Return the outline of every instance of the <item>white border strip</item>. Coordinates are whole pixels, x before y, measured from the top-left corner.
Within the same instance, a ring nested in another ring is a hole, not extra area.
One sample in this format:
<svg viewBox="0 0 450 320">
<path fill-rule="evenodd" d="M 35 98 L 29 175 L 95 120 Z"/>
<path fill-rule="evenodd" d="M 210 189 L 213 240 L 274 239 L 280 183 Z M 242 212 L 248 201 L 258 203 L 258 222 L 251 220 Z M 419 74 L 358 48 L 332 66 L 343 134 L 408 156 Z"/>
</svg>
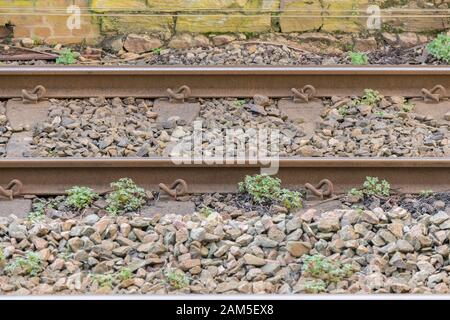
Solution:
<svg viewBox="0 0 450 320">
<path fill-rule="evenodd" d="M 53 300 L 57 301 L 62 300 L 74 300 L 78 301 L 83 300 L 110 300 L 114 301 L 121 300 L 163 300 L 184 301 L 207 300 L 223 301 L 242 300 L 253 300 L 257 301 L 262 300 L 301 300 L 308 301 L 319 300 L 330 301 L 335 300 L 340 301 L 351 300 L 411 300 L 450 300 L 450 294 L 446 295 L 434 294 L 348 294 L 324 294 L 320 295 L 316 294 L 279 295 L 272 294 L 225 295 L 227 294 L 217 295 L 201 294 L 179 295 L 147 295 L 139 294 L 133 295 L 59 295 L 51 296 L 47 295 L 37 296 L 0 296 L 0 301 L 5 300 Z"/>
</svg>

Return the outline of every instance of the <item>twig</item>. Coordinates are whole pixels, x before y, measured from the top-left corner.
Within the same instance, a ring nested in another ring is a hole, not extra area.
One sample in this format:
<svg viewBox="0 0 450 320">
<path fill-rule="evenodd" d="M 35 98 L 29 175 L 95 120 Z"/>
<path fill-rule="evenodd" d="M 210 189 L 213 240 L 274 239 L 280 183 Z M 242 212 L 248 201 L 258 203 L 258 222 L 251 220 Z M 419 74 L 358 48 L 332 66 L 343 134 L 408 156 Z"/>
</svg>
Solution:
<svg viewBox="0 0 450 320">
<path fill-rule="evenodd" d="M 118 59 L 106 61 L 99 60 L 101 61 L 92 60 L 84 61 L 80 61 L 80 64 L 98 64 L 115 63 L 126 62 L 143 59 L 151 56 L 155 54 L 152 52 L 148 52 L 150 53 L 145 53 L 134 57 L 123 59 Z"/>
<path fill-rule="evenodd" d="M 265 41 L 246 41 L 244 42 L 237 42 L 238 44 L 249 45 L 255 44 L 260 45 L 271 45 L 278 46 L 280 47 L 285 46 L 290 49 L 301 52 L 306 54 L 317 55 L 312 52 L 299 48 L 295 47 L 291 45 L 281 43 L 277 43 Z"/>
<path fill-rule="evenodd" d="M 20 50 L 36 53 L 50 56 L 56 58 L 58 58 L 58 55 L 46 52 L 33 49 L 27 48 L 11 45 L 0 44 L 0 46 L 4 47 L 8 47 Z"/>
</svg>

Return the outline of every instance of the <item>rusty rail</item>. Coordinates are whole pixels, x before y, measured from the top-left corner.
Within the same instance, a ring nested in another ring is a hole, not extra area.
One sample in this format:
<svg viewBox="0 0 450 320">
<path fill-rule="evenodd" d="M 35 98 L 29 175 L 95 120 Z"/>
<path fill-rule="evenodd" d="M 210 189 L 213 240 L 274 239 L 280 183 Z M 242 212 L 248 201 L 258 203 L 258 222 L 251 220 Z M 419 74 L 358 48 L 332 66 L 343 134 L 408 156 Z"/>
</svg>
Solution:
<svg viewBox="0 0 450 320">
<path fill-rule="evenodd" d="M 291 89 L 311 85 L 316 89 L 315 96 L 324 97 L 335 95 L 351 95 L 360 94 L 367 88 L 378 90 L 385 95 L 400 95 L 410 97 L 421 97 L 423 88 L 431 88 L 440 85 L 450 91 L 450 68 L 443 66 L 419 66 L 415 67 L 403 66 L 367 66 L 363 67 L 349 66 L 257 67 L 141 67 L 135 66 L 95 67 L 73 66 L 69 67 L 49 66 L 44 67 L 32 66 L 8 67 L 0 67 L 0 98 L 21 97 L 21 89 L 31 89 L 41 84 L 47 89 L 46 97 L 71 98 L 100 96 L 109 97 L 161 97 L 167 95 L 166 89 L 187 86 L 191 89 L 191 97 L 252 97 L 256 94 L 263 94 L 269 97 L 292 97 Z"/>
<path fill-rule="evenodd" d="M 238 181 L 242 181 L 245 175 L 259 173 L 262 164 L 230 164 L 218 165 L 188 164 L 176 165 L 169 159 L 98 159 L 0 159 L 0 185 L 5 186 L 12 180 L 17 179 L 23 183 L 21 194 L 35 194 L 40 195 L 61 194 L 74 185 L 84 185 L 89 186 L 100 192 L 108 191 L 110 182 L 123 177 L 129 177 L 148 190 L 158 190 L 160 183 L 170 184 L 177 179 L 183 179 L 189 186 L 189 192 L 236 192 Z M 448 190 L 450 185 L 450 159 L 436 158 L 381 159 L 377 158 L 366 159 L 346 158 L 325 159 L 321 158 L 299 158 L 295 159 L 280 159 L 280 169 L 278 175 L 282 180 L 284 186 L 291 188 L 301 188 L 306 183 L 318 184 L 324 178 L 330 179 L 334 185 L 334 191 L 338 193 L 347 192 L 351 187 L 360 186 L 367 176 L 376 176 L 388 180 L 393 187 L 405 192 L 419 192 L 426 189 L 437 191 Z"/>
</svg>

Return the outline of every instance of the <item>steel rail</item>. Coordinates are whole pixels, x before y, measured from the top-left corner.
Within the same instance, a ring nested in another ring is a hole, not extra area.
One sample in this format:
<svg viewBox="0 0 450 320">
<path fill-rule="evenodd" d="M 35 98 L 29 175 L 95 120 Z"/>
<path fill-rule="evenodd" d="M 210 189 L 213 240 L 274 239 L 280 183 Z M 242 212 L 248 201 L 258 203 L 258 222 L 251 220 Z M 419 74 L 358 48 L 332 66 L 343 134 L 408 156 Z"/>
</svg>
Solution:
<svg viewBox="0 0 450 320">
<path fill-rule="evenodd" d="M 127 158 L 101 159 L 44 159 L 40 158 L 26 159 L 8 159 L 0 159 L 0 186 L 6 186 L 12 179 L 19 179 L 23 184 L 22 194 L 45 195 L 63 194 L 69 188 L 76 185 L 90 186 L 99 192 L 107 191 L 111 182 L 124 177 L 129 177 L 148 190 L 157 190 L 159 182 L 169 184 L 178 179 L 184 179 L 188 184 L 188 191 L 192 193 L 237 192 L 237 182 L 244 180 L 245 175 L 258 173 L 264 165 L 247 163 L 241 164 L 217 164 L 213 165 L 197 164 L 185 164 L 177 165 L 170 159 L 133 159 Z M 336 192 L 347 192 L 350 188 L 360 186 L 367 176 L 376 176 L 389 181 L 394 188 L 400 191 L 417 193 L 423 190 L 444 191 L 450 189 L 450 158 L 410 158 L 406 159 L 366 158 L 292 158 L 279 160 L 280 169 L 277 176 L 281 178 L 284 186 L 291 188 L 299 188 L 308 182 L 314 184 L 325 178 L 333 181 Z"/>
<path fill-rule="evenodd" d="M 384 95 L 399 95 L 409 97 L 420 97 L 422 88 L 430 89 L 440 84 L 450 92 L 450 68 L 446 66 L 367 66 L 363 67 L 349 66 L 258 67 L 193 67 L 157 66 L 153 67 L 129 66 L 108 67 L 104 66 L 71 66 L 67 67 L 53 66 L 29 66 L 11 67 L 0 67 L 0 98 L 13 98 L 21 96 L 21 89 L 30 89 L 42 84 L 47 90 L 47 96 L 57 98 L 75 98 L 101 96 L 108 97 L 145 97 L 152 98 L 166 96 L 166 90 L 186 85 L 191 88 L 193 97 L 251 97 L 256 94 L 262 94 L 272 97 L 288 97 L 292 95 L 291 88 L 301 88 L 308 84 L 316 88 L 318 97 L 359 95 L 367 88 L 378 90 Z"/>
</svg>

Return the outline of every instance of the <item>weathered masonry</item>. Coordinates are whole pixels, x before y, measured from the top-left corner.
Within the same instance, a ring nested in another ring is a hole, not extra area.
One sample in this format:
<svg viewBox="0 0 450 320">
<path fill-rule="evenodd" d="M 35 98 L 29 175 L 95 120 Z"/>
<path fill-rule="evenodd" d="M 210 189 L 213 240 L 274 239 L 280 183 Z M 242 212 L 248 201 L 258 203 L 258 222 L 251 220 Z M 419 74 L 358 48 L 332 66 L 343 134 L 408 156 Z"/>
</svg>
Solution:
<svg viewBox="0 0 450 320">
<path fill-rule="evenodd" d="M 0 25 L 10 22 L 15 24 L 15 37 L 37 37 L 51 42 L 72 43 L 83 41 L 94 42 L 102 36 L 127 33 L 162 33 L 166 39 L 176 33 L 226 33 L 299 32 L 314 31 L 337 32 L 364 32 L 368 30 L 368 22 L 378 11 L 366 10 L 373 5 L 379 6 L 381 17 L 381 30 L 392 32 L 426 32 L 443 30 L 449 27 L 450 21 L 449 15 L 450 1 L 394 0 L 0 0 Z M 78 21 L 79 27 L 72 28 Z M 68 18 L 72 27 L 67 26 Z"/>
</svg>

